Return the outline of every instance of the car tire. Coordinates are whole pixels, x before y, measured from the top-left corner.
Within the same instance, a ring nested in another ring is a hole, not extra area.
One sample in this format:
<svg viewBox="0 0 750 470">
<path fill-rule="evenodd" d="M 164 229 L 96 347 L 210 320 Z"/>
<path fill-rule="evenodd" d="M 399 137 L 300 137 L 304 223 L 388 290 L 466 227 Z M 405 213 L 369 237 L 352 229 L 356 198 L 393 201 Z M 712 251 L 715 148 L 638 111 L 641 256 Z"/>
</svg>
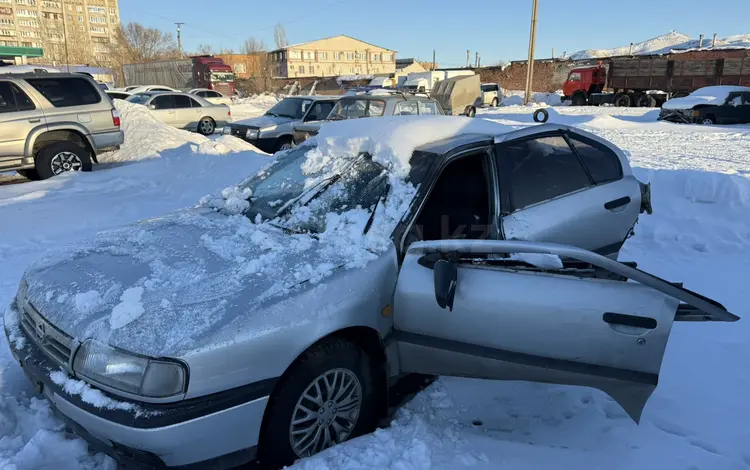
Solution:
<svg viewBox="0 0 750 470">
<path fill-rule="evenodd" d="M 325 429 L 332 433 L 337 423 L 341 434 L 347 420 L 341 416 L 329 394 L 337 395 L 336 384 L 344 387 L 338 404 L 347 404 L 358 397 L 358 409 L 349 410 L 349 417 L 354 423 L 349 422 L 349 433 L 335 440 L 336 444 L 375 430 L 378 418 L 375 385 L 377 381 L 373 364 L 364 351 L 353 343 L 339 338 L 328 338 L 311 347 L 289 368 L 277 385 L 267 405 L 259 444 L 259 459 L 262 464 L 271 468 L 277 468 L 294 463 L 298 459 L 308 456 L 307 450 L 314 454 L 322 450 L 319 446 L 325 445 Z M 326 390 L 325 384 L 332 384 L 332 392 Z M 305 421 L 292 425 L 293 419 Z M 320 386 L 321 393 L 317 393 L 316 385 Z M 312 429 L 310 437 L 305 431 Z M 307 413 L 304 409 L 311 410 L 313 414 Z M 303 449 L 310 442 L 310 447 Z M 317 441 L 318 434 L 321 440 Z"/>
<path fill-rule="evenodd" d="M 476 108 L 473 106 L 468 106 L 465 112 L 465 115 L 468 117 L 475 117 L 476 113 Z"/>
<path fill-rule="evenodd" d="M 289 137 L 287 137 L 280 140 L 276 150 L 277 152 L 289 150 L 295 147 L 295 144 L 293 138 Z"/>
<path fill-rule="evenodd" d="M 613 103 L 616 107 L 627 107 L 631 106 L 631 97 L 628 95 L 624 93 L 618 93 L 614 96 Z"/>
<path fill-rule="evenodd" d="M 716 123 L 716 118 L 712 115 L 707 115 L 700 119 L 700 123 L 703 125 L 715 125 Z"/>
<path fill-rule="evenodd" d="M 536 110 L 533 114 L 533 118 L 534 122 L 541 123 L 546 123 L 549 118 L 549 114 L 547 110 L 542 108 Z"/>
<path fill-rule="evenodd" d="M 47 179 L 65 172 L 72 171 L 91 171 L 93 166 L 90 153 L 87 149 L 75 143 L 64 141 L 49 144 L 41 148 L 37 153 L 35 157 L 35 171 L 40 179 Z"/>
<path fill-rule="evenodd" d="M 582 91 L 577 91 L 579 92 L 574 93 L 571 99 L 571 105 L 574 106 L 584 106 L 586 105 L 588 100 L 587 99 L 586 93 Z"/>
<path fill-rule="evenodd" d="M 23 170 L 17 170 L 17 174 L 18 173 L 23 177 L 27 178 L 28 180 L 35 181 L 40 179 L 39 175 L 35 169 L 25 169 Z"/>
<path fill-rule="evenodd" d="M 207 136 L 211 135 L 215 132 L 216 128 L 216 123 L 212 118 L 208 117 L 204 117 L 199 121 L 197 129 L 198 133 L 203 134 L 201 135 Z"/>
<path fill-rule="evenodd" d="M 490 106 L 493 107 L 497 107 L 499 105 L 498 98 L 494 97 L 496 98 L 493 98 Z"/>
</svg>

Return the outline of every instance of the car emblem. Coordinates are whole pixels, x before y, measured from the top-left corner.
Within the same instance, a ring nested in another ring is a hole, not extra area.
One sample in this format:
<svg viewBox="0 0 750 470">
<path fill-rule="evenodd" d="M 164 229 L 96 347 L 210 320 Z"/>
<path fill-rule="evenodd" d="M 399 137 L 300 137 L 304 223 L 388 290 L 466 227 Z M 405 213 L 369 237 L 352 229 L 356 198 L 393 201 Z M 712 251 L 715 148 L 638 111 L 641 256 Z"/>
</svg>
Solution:
<svg viewBox="0 0 750 470">
<path fill-rule="evenodd" d="M 42 340 L 46 335 L 46 326 L 44 323 L 40 322 L 36 324 L 36 335 L 37 339 Z"/>
</svg>

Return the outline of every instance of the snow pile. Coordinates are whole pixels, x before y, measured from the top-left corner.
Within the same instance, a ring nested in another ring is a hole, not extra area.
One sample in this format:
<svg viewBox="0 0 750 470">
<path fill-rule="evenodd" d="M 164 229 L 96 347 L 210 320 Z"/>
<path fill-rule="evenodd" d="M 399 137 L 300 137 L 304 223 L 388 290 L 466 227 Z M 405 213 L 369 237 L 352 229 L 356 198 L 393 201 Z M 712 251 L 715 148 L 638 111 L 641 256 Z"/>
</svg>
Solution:
<svg viewBox="0 0 750 470">
<path fill-rule="evenodd" d="M 366 153 L 372 155 L 373 160 L 385 166 L 397 177 L 406 177 L 410 168 L 409 161 L 415 148 L 425 144 L 462 134 L 474 133 L 492 135 L 497 135 L 509 132 L 513 128 L 484 120 L 463 117 L 441 116 L 400 116 L 375 119 L 354 119 L 331 122 L 322 127 L 317 137 L 318 146 L 310 152 L 311 157 L 324 161 Z"/>
<path fill-rule="evenodd" d="M 52 371 L 50 375 L 51 380 L 56 384 L 62 387 L 65 392 L 71 395 L 80 396 L 82 401 L 100 409 L 107 409 L 131 411 L 137 411 L 138 407 L 134 404 L 115 400 L 108 397 L 98 390 L 93 388 L 84 381 L 72 379 L 63 371 Z"/>
<path fill-rule="evenodd" d="M 242 140 L 229 136 L 221 136 L 213 140 L 199 134 L 175 128 L 167 125 L 158 120 L 145 106 L 135 104 L 116 99 L 115 104 L 120 113 L 122 126 L 126 140 L 119 150 L 97 156 L 100 162 L 117 162 L 134 161 L 161 156 L 162 152 L 190 144 L 191 151 L 195 153 L 217 155 L 223 155 L 234 152 L 245 151 L 258 151 L 254 146 Z"/>
<path fill-rule="evenodd" d="M 559 106 L 562 102 L 562 90 L 555 92 L 533 92 L 532 95 L 531 105 Z M 522 105 L 524 101 L 525 91 L 519 90 L 502 90 L 503 96 L 501 106 L 509 106 Z"/>
<path fill-rule="evenodd" d="M 235 122 L 241 120 L 262 115 L 269 109 L 279 102 L 283 98 L 274 94 L 264 93 L 265 94 L 254 95 L 250 97 L 235 99 L 233 104 L 231 107 L 232 116 Z"/>
<path fill-rule="evenodd" d="M 340 85 L 345 82 L 351 81 L 370 80 L 374 79 L 374 75 L 370 74 L 352 74 L 350 75 L 343 75 L 336 78 L 337 83 Z"/>
</svg>

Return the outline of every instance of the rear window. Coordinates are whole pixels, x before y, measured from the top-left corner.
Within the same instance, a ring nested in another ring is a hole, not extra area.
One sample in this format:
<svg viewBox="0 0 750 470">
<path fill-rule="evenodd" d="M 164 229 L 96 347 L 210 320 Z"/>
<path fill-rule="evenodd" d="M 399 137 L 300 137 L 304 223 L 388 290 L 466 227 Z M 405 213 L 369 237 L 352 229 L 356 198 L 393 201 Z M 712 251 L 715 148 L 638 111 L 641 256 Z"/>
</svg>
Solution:
<svg viewBox="0 0 750 470">
<path fill-rule="evenodd" d="M 570 140 L 592 178 L 595 184 L 600 184 L 615 181 L 621 179 L 623 174 L 619 158 L 613 151 L 604 147 L 591 143 L 586 142 L 571 135 Z"/>
<path fill-rule="evenodd" d="M 101 102 L 101 96 L 97 87 L 95 87 L 85 78 L 30 78 L 25 80 L 31 85 L 51 103 L 54 107 L 67 107 L 89 105 Z"/>
</svg>

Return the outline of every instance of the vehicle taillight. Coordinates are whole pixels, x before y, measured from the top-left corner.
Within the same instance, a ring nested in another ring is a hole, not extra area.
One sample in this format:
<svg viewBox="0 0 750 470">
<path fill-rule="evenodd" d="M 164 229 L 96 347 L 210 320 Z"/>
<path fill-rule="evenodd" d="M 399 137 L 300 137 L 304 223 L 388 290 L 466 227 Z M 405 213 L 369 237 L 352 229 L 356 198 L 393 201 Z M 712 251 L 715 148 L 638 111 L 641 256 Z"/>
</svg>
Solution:
<svg viewBox="0 0 750 470">
<path fill-rule="evenodd" d="M 119 112 L 118 110 L 113 108 L 112 113 L 113 123 L 115 127 L 120 127 L 121 124 Z"/>
<path fill-rule="evenodd" d="M 231 109 L 229 109 L 228 112 L 228 116 L 231 117 Z"/>
</svg>

